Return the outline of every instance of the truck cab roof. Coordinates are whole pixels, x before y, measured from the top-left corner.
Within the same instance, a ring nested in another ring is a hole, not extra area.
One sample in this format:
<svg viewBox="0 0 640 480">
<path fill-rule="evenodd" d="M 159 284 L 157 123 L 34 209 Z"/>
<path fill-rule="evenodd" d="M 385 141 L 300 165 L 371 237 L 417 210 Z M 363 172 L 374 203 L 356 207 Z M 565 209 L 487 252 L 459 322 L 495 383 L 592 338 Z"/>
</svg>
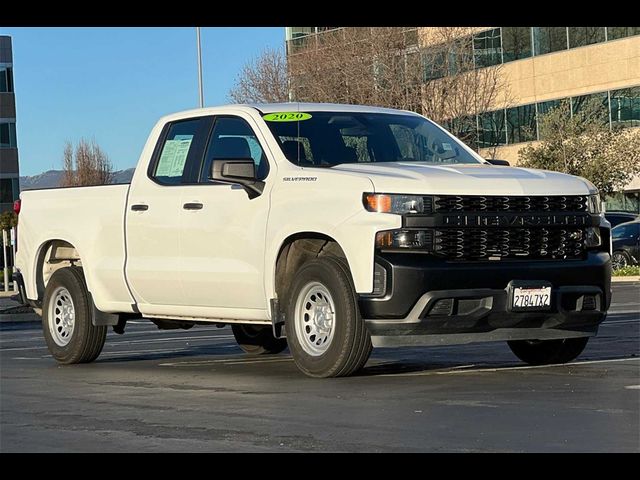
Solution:
<svg viewBox="0 0 640 480">
<path fill-rule="evenodd" d="M 195 116 L 231 113 L 234 111 L 250 109 L 259 111 L 264 114 L 279 112 L 315 111 L 342 112 L 377 113 L 412 115 L 419 115 L 412 111 L 372 106 L 344 104 L 324 103 L 284 102 L 282 103 L 263 103 L 241 104 L 230 104 L 186 110 L 168 114 L 161 119 L 162 122 Z"/>
</svg>

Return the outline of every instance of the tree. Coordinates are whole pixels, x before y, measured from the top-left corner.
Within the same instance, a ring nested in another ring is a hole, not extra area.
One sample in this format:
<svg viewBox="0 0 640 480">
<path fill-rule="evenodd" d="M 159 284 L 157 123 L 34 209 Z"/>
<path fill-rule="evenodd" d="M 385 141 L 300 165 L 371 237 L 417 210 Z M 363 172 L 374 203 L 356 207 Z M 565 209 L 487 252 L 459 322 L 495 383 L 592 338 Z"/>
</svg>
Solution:
<svg viewBox="0 0 640 480">
<path fill-rule="evenodd" d="M 419 42 L 416 30 L 409 27 L 344 27 L 297 39 L 287 59 L 281 52 L 266 50 L 257 58 L 245 65 L 229 95 L 230 99 L 237 102 L 260 102 L 283 101 L 289 98 L 293 101 L 359 104 L 404 109 L 422 113 L 446 128 L 473 148 L 478 148 L 477 119 L 480 114 L 509 107 L 512 99 L 500 61 L 500 49 L 487 40 L 485 48 L 474 50 L 478 57 L 474 59 L 473 36 L 477 31 L 472 27 L 439 27 L 422 30 L 425 42 Z M 504 115 L 490 115 L 481 117 L 481 126 L 484 133 L 481 146 L 495 149 L 500 142 L 496 133 L 504 131 Z"/>
<path fill-rule="evenodd" d="M 610 195 L 627 185 L 635 175 L 640 174 L 640 133 L 635 129 L 609 129 L 608 113 L 600 101 L 595 99 L 580 104 L 580 109 L 572 115 L 570 103 L 566 100 L 548 112 L 539 116 L 538 121 L 541 142 L 536 145 L 530 144 L 519 150 L 519 166 L 558 171 L 583 177 L 592 182 L 603 196 Z"/>
<path fill-rule="evenodd" d="M 425 40 L 428 45 L 423 54 L 425 80 L 422 89 L 422 113 L 436 122 L 447 127 L 450 132 L 473 147 L 477 147 L 476 133 L 477 129 L 476 118 L 480 114 L 501 108 L 508 108 L 513 101 L 501 64 L 495 59 L 496 64 L 482 67 L 481 58 L 474 58 L 473 37 L 476 30 L 472 27 L 440 27 L 427 30 L 429 37 Z M 501 126 L 490 122 L 489 128 L 497 132 Z M 497 143 L 488 142 L 485 138 L 484 146 L 496 147 Z M 500 50 L 487 49 L 490 55 L 498 55 Z"/>
<path fill-rule="evenodd" d="M 421 99 L 422 65 L 416 42 L 404 27 L 348 27 L 343 29 L 327 31 L 314 36 L 307 46 L 289 55 L 289 67 L 292 97 L 298 101 L 361 104 L 421 111 Z"/>
<path fill-rule="evenodd" d="M 267 48 L 244 65 L 228 95 L 230 101 L 237 103 L 269 103 L 286 102 L 289 98 L 288 92 L 289 88 L 286 58 L 282 50 Z"/>
<path fill-rule="evenodd" d="M 500 64 L 476 69 L 472 40 L 474 27 L 441 27 L 422 30 L 426 46 L 421 50 L 416 30 L 409 27 L 345 27 L 298 39 L 302 44 L 292 49 L 287 60 L 281 53 L 275 59 L 273 52 L 267 51 L 244 67 L 229 97 L 236 102 L 285 100 L 285 92 L 289 90 L 293 101 L 360 104 L 405 109 L 418 112 L 447 127 L 452 133 L 476 148 L 476 116 L 484 112 L 507 107 L 512 99 Z M 282 93 L 275 98 L 269 94 L 274 91 Z M 500 50 L 489 50 L 496 56 Z M 491 146 L 485 139 L 484 146 Z M 273 75 L 274 70 L 282 75 Z"/>
<path fill-rule="evenodd" d="M 61 186 L 65 187 L 70 186 L 84 186 L 108 184 L 111 183 L 113 167 L 107 155 L 94 140 L 88 141 L 82 137 L 74 149 L 73 143 L 66 141 L 63 154 L 63 176 L 61 182 Z"/>
<path fill-rule="evenodd" d="M 17 226 L 18 220 L 18 216 L 15 212 L 11 211 L 4 211 L 0 216 L 0 230 L 7 230 L 13 227 Z"/>
</svg>

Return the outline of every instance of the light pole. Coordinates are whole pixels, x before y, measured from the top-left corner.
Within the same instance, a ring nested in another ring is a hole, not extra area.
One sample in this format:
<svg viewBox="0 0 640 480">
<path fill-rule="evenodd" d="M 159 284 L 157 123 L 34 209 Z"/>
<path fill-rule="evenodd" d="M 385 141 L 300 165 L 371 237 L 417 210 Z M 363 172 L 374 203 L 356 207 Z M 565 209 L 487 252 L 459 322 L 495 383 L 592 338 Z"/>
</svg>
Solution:
<svg viewBox="0 0 640 480">
<path fill-rule="evenodd" d="M 199 99 L 199 107 L 203 109 L 204 103 L 203 87 L 202 76 L 202 61 L 201 46 L 200 27 L 196 27 L 197 46 L 198 64 L 198 77 Z"/>
</svg>

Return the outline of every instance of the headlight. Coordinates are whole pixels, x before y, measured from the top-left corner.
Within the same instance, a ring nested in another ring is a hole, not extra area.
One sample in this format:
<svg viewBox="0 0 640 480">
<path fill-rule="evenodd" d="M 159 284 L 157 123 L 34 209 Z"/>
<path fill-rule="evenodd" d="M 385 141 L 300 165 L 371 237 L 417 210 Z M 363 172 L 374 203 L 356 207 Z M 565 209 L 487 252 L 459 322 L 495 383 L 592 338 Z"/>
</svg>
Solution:
<svg viewBox="0 0 640 480">
<path fill-rule="evenodd" d="M 424 213 L 424 196 L 417 195 L 387 194 L 364 193 L 363 198 L 363 202 L 366 209 L 372 212 L 400 214 L 414 213 Z"/>
<path fill-rule="evenodd" d="M 598 227 L 590 227 L 586 229 L 584 241 L 587 248 L 591 248 L 600 246 L 602 244 L 602 240 L 600 230 Z"/>
<path fill-rule="evenodd" d="M 596 195 L 589 195 L 588 198 L 588 212 L 591 213 L 598 214 L 602 212 L 600 195 L 598 194 L 594 194 Z"/>
</svg>

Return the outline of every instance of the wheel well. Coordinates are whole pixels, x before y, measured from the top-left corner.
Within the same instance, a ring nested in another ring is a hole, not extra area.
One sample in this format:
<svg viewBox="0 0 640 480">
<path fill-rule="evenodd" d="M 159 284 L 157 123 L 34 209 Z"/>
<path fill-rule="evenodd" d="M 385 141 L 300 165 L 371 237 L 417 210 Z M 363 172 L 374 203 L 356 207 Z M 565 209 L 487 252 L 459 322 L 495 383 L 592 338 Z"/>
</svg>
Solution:
<svg viewBox="0 0 640 480">
<path fill-rule="evenodd" d="M 44 298 L 44 292 L 49 279 L 54 272 L 59 269 L 70 266 L 82 266 L 80 257 L 75 247 L 67 241 L 61 240 L 51 240 L 43 244 L 39 252 L 36 268 L 36 285 L 38 297 L 40 301 Z"/>
<path fill-rule="evenodd" d="M 277 256 L 275 274 L 275 287 L 276 295 L 280 298 L 282 294 L 284 286 L 289 284 L 295 273 L 305 262 L 325 255 L 329 255 L 345 259 L 348 263 L 344 252 L 336 240 L 326 235 L 312 232 L 303 232 L 289 236 L 283 243 Z"/>
</svg>

